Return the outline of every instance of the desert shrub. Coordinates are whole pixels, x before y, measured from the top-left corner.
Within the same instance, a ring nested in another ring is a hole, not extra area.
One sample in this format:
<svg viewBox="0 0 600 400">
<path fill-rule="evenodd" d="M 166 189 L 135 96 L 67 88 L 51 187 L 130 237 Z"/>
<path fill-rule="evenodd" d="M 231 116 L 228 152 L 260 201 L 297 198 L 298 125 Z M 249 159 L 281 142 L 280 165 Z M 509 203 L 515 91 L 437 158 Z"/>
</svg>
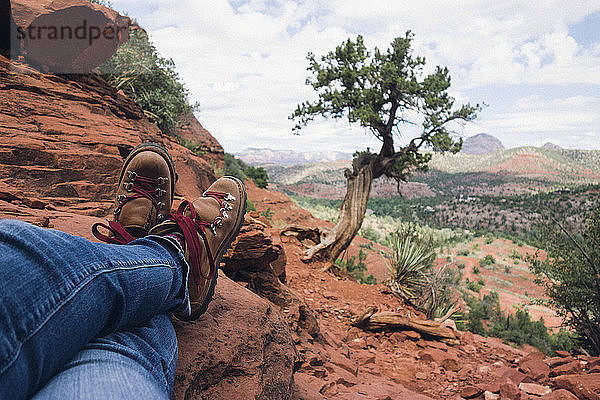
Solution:
<svg viewBox="0 0 600 400">
<path fill-rule="evenodd" d="M 374 229 L 371 227 L 365 227 L 360 229 L 359 235 L 368 240 L 370 240 L 374 242 L 378 242 L 380 240 L 380 236 L 378 232 Z"/>
<path fill-rule="evenodd" d="M 462 270 L 466 268 L 466 265 L 463 263 L 458 263 L 457 266 L 458 269 Z"/>
<path fill-rule="evenodd" d="M 414 225 L 410 224 L 395 232 L 391 237 L 392 241 L 392 250 L 390 254 L 388 266 L 389 278 L 388 284 L 393 292 L 401 297 L 408 299 L 413 298 L 416 292 L 427 284 L 426 276 L 430 273 L 436 255 L 434 249 L 434 245 L 431 238 L 423 238 L 418 234 Z"/>
<path fill-rule="evenodd" d="M 459 316 L 451 311 L 455 311 L 455 307 L 460 297 L 459 296 L 458 288 L 463 276 L 462 271 L 456 268 L 448 267 L 442 267 L 425 275 L 426 283 L 420 289 L 412 302 L 418 307 L 425 312 L 427 318 L 432 319 L 441 317 L 450 312 L 455 320 Z"/>
<path fill-rule="evenodd" d="M 479 262 L 479 266 L 483 268 L 485 268 L 492 265 L 496 263 L 496 261 L 493 255 L 489 254 L 488 254 L 482 258 Z"/>
<path fill-rule="evenodd" d="M 470 311 L 466 315 L 466 323 L 463 327 L 472 332 L 485 336 L 491 336 L 500 338 L 509 343 L 517 345 L 528 344 L 551 356 L 557 350 L 572 351 L 576 346 L 573 334 L 563 330 L 553 334 L 548 331 L 542 318 L 536 321 L 531 319 L 530 313 L 523 309 L 519 309 L 513 314 L 506 314 L 500 310 L 499 296 L 497 292 L 492 292 L 479 299 L 470 295 L 464 296 Z"/>
<path fill-rule="evenodd" d="M 236 177 L 241 180 L 252 179 L 258 188 L 266 188 L 268 185 L 268 176 L 266 170 L 262 167 L 255 167 L 249 166 L 241 160 L 237 158 L 233 155 L 225 152 L 224 157 L 224 167 L 223 171 L 224 175 L 228 175 Z"/>
<path fill-rule="evenodd" d="M 480 269 L 476 264 L 474 267 L 473 265 L 472 272 L 477 275 L 480 274 Z"/>
<path fill-rule="evenodd" d="M 505 265 L 504 268 L 504 270 L 506 274 L 510 274 L 511 270 L 511 266 L 509 265 Z"/>
<path fill-rule="evenodd" d="M 157 125 L 164 133 L 171 134 L 178 125 L 182 117 L 198 106 L 188 104 L 188 92 L 175 69 L 173 60 L 161 57 L 145 33 L 139 29 L 129 29 L 130 39 L 118 48 L 115 54 L 106 62 L 99 67 L 99 71 L 109 84 L 122 90 L 138 104 L 147 116 L 153 119 Z"/>
<path fill-rule="evenodd" d="M 494 239 L 493 237 L 489 237 L 489 236 L 485 238 L 485 243 L 488 244 L 488 245 L 493 243 Z"/>
<path fill-rule="evenodd" d="M 244 180 L 248 178 L 245 172 L 247 165 L 242 161 L 237 158 L 231 154 L 225 152 L 224 157 L 224 175 L 228 175 L 233 176 L 239 179 Z"/>
<path fill-rule="evenodd" d="M 372 275 L 365 276 L 365 272 L 367 269 L 365 262 L 366 258 L 366 252 L 365 254 L 361 248 L 358 254 L 358 260 L 355 256 L 351 256 L 344 260 L 343 257 L 336 260 L 335 265 L 341 269 L 346 272 L 360 283 L 367 284 L 377 284 L 376 278 Z"/>
<path fill-rule="evenodd" d="M 467 278 L 466 284 L 468 289 L 474 292 L 479 293 L 480 291 L 484 285 L 474 281 L 469 281 Z"/>
<path fill-rule="evenodd" d="M 248 199 L 246 201 L 246 211 L 248 212 L 252 211 L 256 211 L 255 204 Z"/>
<path fill-rule="evenodd" d="M 580 344 L 589 352 L 594 355 L 600 354 L 600 208 L 597 208 L 588 220 L 584 231 L 580 234 L 575 234 L 567 231 L 557 222 L 547 222 L 540 228 L 539 247 L 547 252 L 547 257 L 543 259 L 537 255 L 530 258 L 530 268 L 536 276 L 536 282 L 543 286 L 549 299 L 548 303 L 556 309 L 558 315 L 562 317 L 566 324 L 575 330 L 579 336 Z"/>
<path fill-rule="evenodd" d="M 467 249 L 461 249 L 457 251 L 457 255 L 460 256 L 468 256 L 470 253 L 471 252 Z"/>
<path fill-rule="evenodd" d="M 260 215 L 264 216 L 266 219 L 270 221 L 274 213 L 273 212 L 269 206 L 265 211 L 261 212 Z"/>
<path fill-rule="evenodd" d="M 254 181 L 257 187 L 265 189 L 268 185 L 269 178 L 267 172 L 263 167 L 259 167 L 247 166 L 245 170 L 245 174 Z"/>
</svg>

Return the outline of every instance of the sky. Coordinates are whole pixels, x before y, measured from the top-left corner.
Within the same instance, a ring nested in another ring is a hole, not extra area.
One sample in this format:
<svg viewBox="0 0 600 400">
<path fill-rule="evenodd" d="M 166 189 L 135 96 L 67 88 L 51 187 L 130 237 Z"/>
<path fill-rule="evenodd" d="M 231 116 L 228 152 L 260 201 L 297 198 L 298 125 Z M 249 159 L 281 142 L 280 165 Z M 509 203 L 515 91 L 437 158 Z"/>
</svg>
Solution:
<svg viewBox="0 0 600 400">
<path fill-rule="evenodd" d="M 402 0 L 112 0 L 112 7 L 134 18 L 146 29 L 161 55 L 174 60 L 176 68 L 189 91 L 191 102 L 199 102 L 198 119 L 219 141 L 228 153 L 238 152 L 248 147 L 310 151 L 352 151 L 379 147 L 380 143 L 366 130 L 342 120 L 317 119 L 294 136 L 291 130 L 293 123 L 288 118 L 299 102 L 316 99 L 315 91 L 304 83 L 308 77 L 306 56 L 309 51 L 319 56 L 325 54 L 346 39 L 362 34 L 368 48 L 386 49 L 392 40 L 410 30 L 415 34 L 413 44 L 414 54 L 424 56 L 430 71 L 437 65 L 448 66 L 452 79 L 450 93 L 458 103 L 486 104 L 475 122 L 456 127 L 456 135 L 466 137 L 481 133 L 495 135 L 506 147 L 537 146 L 550 142 L 566 148 L 600 149 L 600 0 L 577 1 L 551 0 L 479 0 Z M 409 140 L 415 132 L 406 127 L 396 141 L 400 144 Z"/>
</svg>

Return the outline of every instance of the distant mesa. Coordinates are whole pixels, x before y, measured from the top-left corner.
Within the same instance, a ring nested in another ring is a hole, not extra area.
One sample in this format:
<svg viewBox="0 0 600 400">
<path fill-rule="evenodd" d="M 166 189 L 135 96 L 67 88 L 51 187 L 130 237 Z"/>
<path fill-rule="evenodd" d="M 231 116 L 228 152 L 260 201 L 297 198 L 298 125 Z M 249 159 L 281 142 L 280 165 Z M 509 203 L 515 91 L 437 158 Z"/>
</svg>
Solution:
<svg viewBox="0 0 600 400">
<path fill-rule="evenodd" d="M 561 150 L 562 148 L 562 147 L 556 144 L 549 142 L 547 142 L 541 147 L 545 149 L 556 150 Z"/>
<path fill-rule="evenodd" d="M 246 163 L 254 165 L 274 164 L 281 165 L 297 165 L 309 163 L 334 161 L 341 160 L 347 160 L 352 159 L 353 154 L 335 151 L 323 151 L 301 152 L 297 152 L 293 150 L 276 150 L 265 148 L 248 148 L 234 155 Z"/>
<path fill-rule="evenodd" d="M 506 148 L 498 138 L 488 134 L 482 133 L 471 137 L 465 138 L 462 146 L 461 153 L 468 154 L 477 155 L 481 155 L 490 153 L 498 150 L 502 150 Z"/>
</svg>

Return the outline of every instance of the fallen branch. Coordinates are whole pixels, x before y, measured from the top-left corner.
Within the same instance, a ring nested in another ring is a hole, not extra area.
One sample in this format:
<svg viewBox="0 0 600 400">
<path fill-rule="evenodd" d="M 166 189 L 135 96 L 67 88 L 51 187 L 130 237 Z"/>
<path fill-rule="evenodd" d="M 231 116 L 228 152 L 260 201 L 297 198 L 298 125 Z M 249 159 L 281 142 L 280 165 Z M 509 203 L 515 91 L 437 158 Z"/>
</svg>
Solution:
<svg viewBox="0 0 600 400">
<path fill-rule="evenodd" d="M 444 339 L 457 340 L 457 336 L 452 329 L 442 325 L 443 321 L 437 321 L 413 319 L 402 316 L 399 313 L 386 311 L 378 312 L 377 307 L 371 306 L 364 312 L 353 320 L 351 324 L 365 330 L 411 330 L 438 338 Z"/>
</svg>

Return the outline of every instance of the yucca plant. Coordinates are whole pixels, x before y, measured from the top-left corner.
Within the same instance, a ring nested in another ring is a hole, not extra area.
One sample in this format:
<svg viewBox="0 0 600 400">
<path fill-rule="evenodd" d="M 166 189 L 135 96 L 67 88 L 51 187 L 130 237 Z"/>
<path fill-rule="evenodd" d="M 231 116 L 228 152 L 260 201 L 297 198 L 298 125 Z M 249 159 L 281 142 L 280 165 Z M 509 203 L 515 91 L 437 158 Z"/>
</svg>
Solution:
<svg viewBox="0 0 600 400">
<path fill-rule="evenodd" d="M 393 293 L 405 299 L 409 299 L 413 298 L 418 290 L 427 284 L 427 276 L 431 270 L 433 262 L 436 256 L 431 238 L 424 238 L 419 236 L 414 225 L 407 225 L 391 235 L 392 251 L 388 258 L 389 262 L 386 261 L 390 278 L 389 277 L 388 284 Z"/>
</svg>

